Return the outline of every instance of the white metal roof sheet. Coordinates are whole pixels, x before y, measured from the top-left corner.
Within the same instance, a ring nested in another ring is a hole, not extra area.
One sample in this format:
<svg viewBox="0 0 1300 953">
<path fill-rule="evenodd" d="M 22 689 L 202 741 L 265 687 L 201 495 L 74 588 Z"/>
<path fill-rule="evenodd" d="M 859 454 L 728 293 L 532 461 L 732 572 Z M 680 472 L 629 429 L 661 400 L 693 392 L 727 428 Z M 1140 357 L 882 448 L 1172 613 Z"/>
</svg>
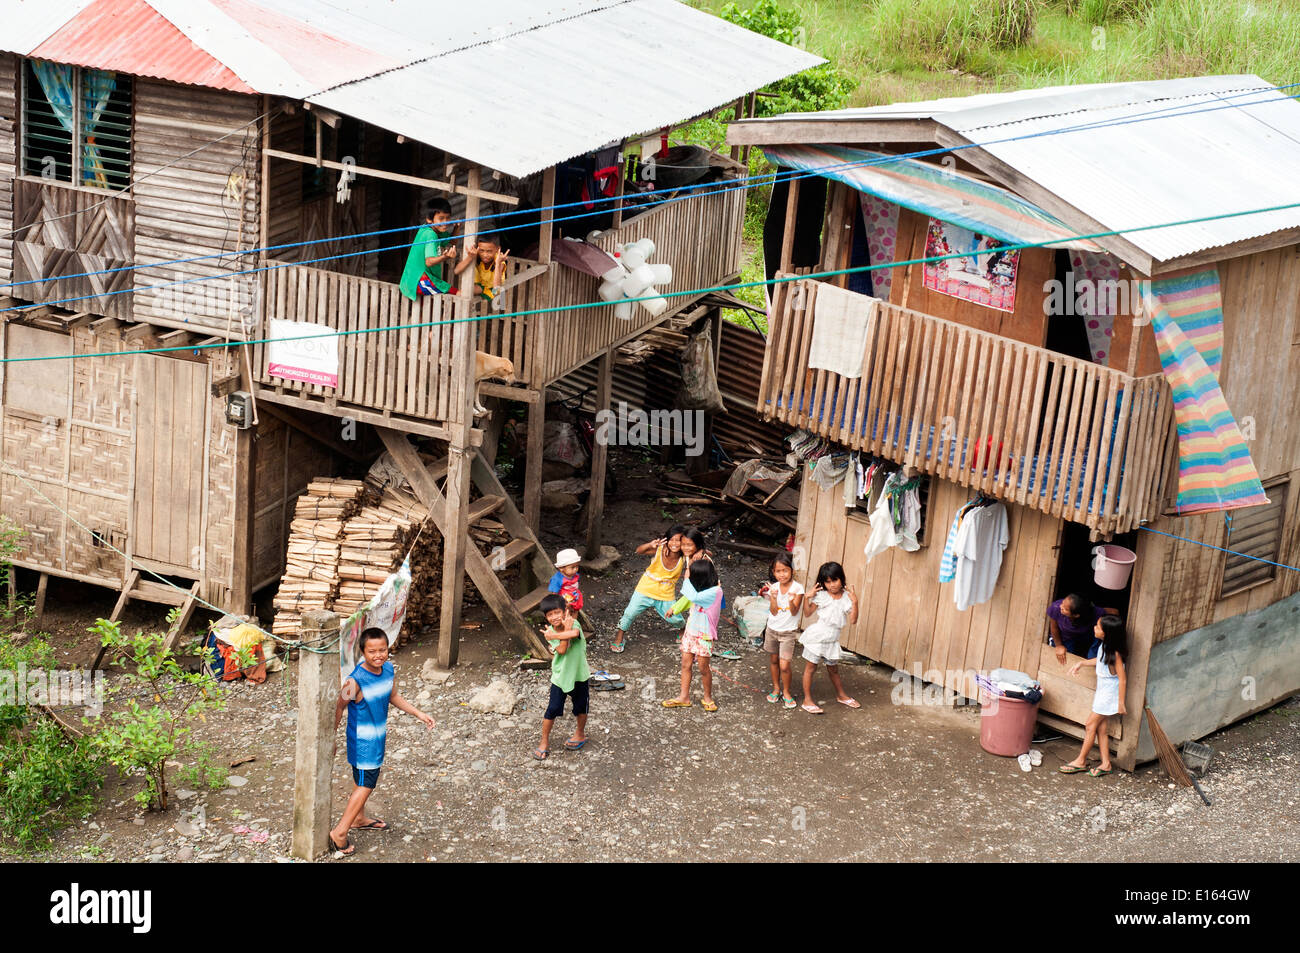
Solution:
<svg viewBox="0 0 1300 953">
<path fill-rule="evenodd" d="M 824 62 L 821 58 L 777 42 L 672 0 L 202 0 L 142 0 L 254 90 L 312 102 L 514 175 L 525 175 L 611 142 L 699 115 L 776 80 Z M 88 5 L 90 0 L 0 0 L 0 14 L 6 21 L 0 49 L 26 55 Z"/>
<path fill-rule="evenodd" d="M 819 113 L 816 120 L 931 119 L 973 142 L 1061 200 L 1110 229 L 1132 228 L 1300 203 L 1300 103 L 1256 75 L 1239 75 L 1040 89 Z M 1237 215 L 1192 224 L 1128 232 L 1123 237 L 1159 262 L 1300 226 L 1300 206 L 1261 214 Z M 812 116 L 793 114 L 771 120 L 809 120 Z"/>
</svg>

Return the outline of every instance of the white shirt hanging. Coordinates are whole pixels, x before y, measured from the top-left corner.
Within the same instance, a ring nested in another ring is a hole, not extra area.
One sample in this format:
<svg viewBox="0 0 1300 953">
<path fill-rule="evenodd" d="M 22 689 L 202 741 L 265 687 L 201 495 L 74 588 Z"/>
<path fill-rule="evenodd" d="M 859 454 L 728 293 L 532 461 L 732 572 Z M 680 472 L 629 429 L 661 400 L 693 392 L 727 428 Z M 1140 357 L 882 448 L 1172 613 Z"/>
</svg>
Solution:
<svg viewBox="0 0 1300 953">
<path fill-rule="evenodd" d="M 961 611 L 989 600 L 994 593 L 1003 557 L 1003 552 L 1009 541 L 1006 509 L 1000 502 L 971 509 L 962 519 L 954 546 L 957 561 L 954 585 L 954 598 L 957 609 Z"/>
</svg>

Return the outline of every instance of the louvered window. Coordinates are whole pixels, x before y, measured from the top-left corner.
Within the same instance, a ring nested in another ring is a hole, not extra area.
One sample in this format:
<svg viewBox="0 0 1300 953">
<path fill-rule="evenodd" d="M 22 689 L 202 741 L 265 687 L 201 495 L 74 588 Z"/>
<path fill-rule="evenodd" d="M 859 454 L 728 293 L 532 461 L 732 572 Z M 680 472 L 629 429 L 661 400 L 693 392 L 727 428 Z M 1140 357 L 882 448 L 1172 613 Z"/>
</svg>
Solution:
<svg viewBox="0 0 1300 953">
<path fill-rule="evenodd" d="M 132 85 L 130 75 L 106 71 L 86 69 L 38 60 L 27 60 L 23 72 L 23 173 L 83 187 L 119 191 L 129 188 L 131 175 Z"/>
<path fill-rule="evenodd" d="M 1226 554 L 1220 596 L 1224 598 L 1276 578 L 1278 567 L 1272 564 L 1278 561 L 1289 485 L 1286 480 L 1266 486 L 1266 492 L 1271 502 L 1266 505 L 1233 511 L 1225 548 L 1243 555 Z"/>
</svg>

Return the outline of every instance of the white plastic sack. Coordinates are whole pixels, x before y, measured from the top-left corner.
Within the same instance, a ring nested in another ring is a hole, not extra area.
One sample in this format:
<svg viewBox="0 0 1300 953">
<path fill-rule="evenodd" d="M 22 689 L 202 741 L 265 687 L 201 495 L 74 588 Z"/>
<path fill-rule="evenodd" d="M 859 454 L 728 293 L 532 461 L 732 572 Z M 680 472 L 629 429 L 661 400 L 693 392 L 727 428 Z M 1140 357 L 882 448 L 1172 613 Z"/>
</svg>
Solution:
<svg viewBox="0 0 1300 953">
<path fill-rule="evenodd" d="M 734 599 L 733 610 L 738 627 L 743 638 L 754 638 L 762 636 L 765 628 L 770 610 L 769 600 L 760 596 L 745 596 Z"/>
<path fill-rule="evenodd" d="M 368 628 L 377 627 L 384 631 L 391 647 L 396 640 L 402 628 L 412 579 L 409 560 L 404 560 L 401 566 L 385 580 L 373 598 L 342 623 L 339 644 L 341 670 L 345 678 L 361 660 L 358 644 L 361 633 Z"/>
</svg>

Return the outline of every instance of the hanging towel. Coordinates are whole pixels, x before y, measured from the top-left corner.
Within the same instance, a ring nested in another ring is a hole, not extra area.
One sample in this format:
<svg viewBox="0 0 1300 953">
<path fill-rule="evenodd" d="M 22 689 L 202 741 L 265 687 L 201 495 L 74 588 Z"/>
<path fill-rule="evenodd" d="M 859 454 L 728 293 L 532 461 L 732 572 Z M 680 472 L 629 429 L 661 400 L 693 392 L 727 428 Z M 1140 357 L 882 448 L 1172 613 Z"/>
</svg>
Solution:
<svg viewBox="0 0 1300 953">
<path fill-rule="evenodd" d="M 1176 508 L 1179 514 L 1230 509 L 1269 503 L 1244 440 L 1222 393 L 1217 376 L 1223 343 L 1221 300 L 1217 267 L 1179 272 L 1151 280 L 1149 290 L 1143 289 L 1143 307 L 1152 320 L 1163 372 L 1171 387 L 1178 436 L 1179 480 Z"/>
<path fill-rule="evenodd" d="M 861 378 L 869 332 L 874 325 L 880 301 L 876 299 L 844 290 L 828 284 L 820 284 L 816 290 L 814 306 L 814 324 L 807 367 L 828 370 L 848 378 Z"/>
</svg>

